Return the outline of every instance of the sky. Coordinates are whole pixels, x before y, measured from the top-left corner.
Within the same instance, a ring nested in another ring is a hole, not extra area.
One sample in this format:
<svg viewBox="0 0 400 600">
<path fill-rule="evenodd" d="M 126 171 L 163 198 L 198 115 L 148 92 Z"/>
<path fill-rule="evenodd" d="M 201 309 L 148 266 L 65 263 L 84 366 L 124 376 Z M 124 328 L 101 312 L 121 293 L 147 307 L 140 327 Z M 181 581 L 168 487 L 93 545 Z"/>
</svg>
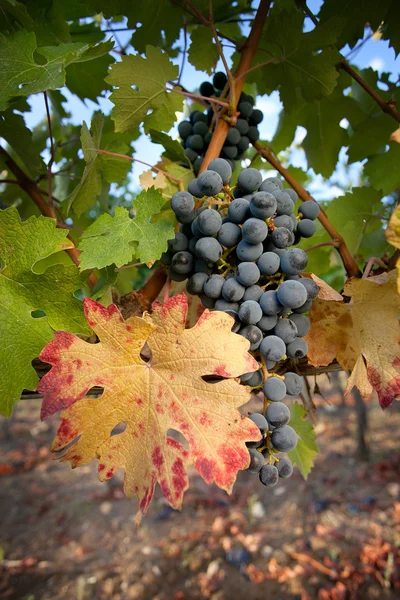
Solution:
<svg viewBox="0 0 400 600">
<path fill-rule="evenodd" d="M 349 60 L 360 68 L 372 67 L 380 72 L 392 72 L 395 81 L 400 73 L 400 56 L 396 59 L 395 54 L 386 41 L 370 38 L 362 46 L 359 51 L 350 53 Z M 279 113 L 282 107 L 278 92 L 257 97 L 256 107 L 264 113 L 264 120 L 259 126 L 260 140 L 271 140 L 276 129 L 278 121 Z M 100 109 L 98 105 L 89 100 L 84 103 L 66 90 L 62 90 L 68 101 L 67 109 L 72 115 L 71 119 L 74 124 L 80 125 L 84 120 L 89 124 L 93 112 Z M 142 134 L 139 139 L 134 142 L 135 156 L 152 165 L 156 164 L 163 150 L 162 146 L 151 142 L 148 136 Z M 347 170 L 345 166 L 346 154 L 342 148 L 340 159 L 336 170 L 331 179 L 349 187 L 356 183 L 362 167 L 360 163 L 355 163 Z M 313 179 L 308 188 L 317 200 L 328 199 L 344 193 L 342 189 L 335 184 L 324 182 L 322 177 L 310 171 Z M 199 82 L 209 80 L 208 73 L 196 71 L 192 65 L 186 59 L 182 80 L 184 87 L 189 90 L 194 90 L 199 87 Z M 43 98 L 41 93 L 29 99 L 32 109 L 31 113 L 24 113 L 28 127 L 34 126 L 45 116 Z M 290 158 L 291 164 L 307 170 L 307 165 L 304 153 L 301 149 L 293 149 Z M 131 173 L 133 190 L 139 185 L 139 175 L 149 168 L 134 162 Z M 102 97 L 99 101 L 101 110 L 106 114 L 110 112 L 113 105 L 108 99 Z M 307 5 L 314 14 L 318 13 L 319 7 L 323 3 L 319 0 L 308 0 Z M 130 32 L 117 32 L 118 42 L 123 44 L 129 42 Z M 295 144 L 300 143 L 306 134 L 306 129 L 299 127 L 296 133 Z M 306 18 L 305 29 L 313 29 L 313 23 Z M 234 50 L 229 48 L 223 48 L 228 59 Z M 350 48 L 346 47 L 341 52 L 346 58 L 349 54 Z M 178 137 L 176 127 L 171 132 L 172 137 Z M 172 61 L 179 65 L 182 59 L 178 57 Z M 217 70 L 224 70 L 221 61 L 217 66 Z M 365 36 L 370 34 L 366 29 Z"/>
</svg>

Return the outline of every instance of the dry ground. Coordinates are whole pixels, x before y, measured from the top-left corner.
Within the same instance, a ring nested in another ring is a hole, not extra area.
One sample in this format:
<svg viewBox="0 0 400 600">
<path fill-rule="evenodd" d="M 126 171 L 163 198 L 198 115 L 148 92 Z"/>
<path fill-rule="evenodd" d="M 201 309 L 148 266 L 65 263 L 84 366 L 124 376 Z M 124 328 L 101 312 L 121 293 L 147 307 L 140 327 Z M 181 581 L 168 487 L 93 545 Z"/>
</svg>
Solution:
<svg viewBox="0 0 400 600">
<path fill-rule="evenodd" d="M 68 464 L 55 462 L 48 450 L 58 419 L 42 424 L 39 420 L 39 401 L 20 401 L 10 422 L 0 421 L 0 559 L 0 597 L 12 600 L 106 599 L 181 600 L 208 598 L 215 600 L 316 599 L 321 600 L 372 599 L 389 600 L 400 597 L 400 411 L 392 408 L 382 413 L 375 400 L 369 407 L 370 430 L 368 438 L 372 453 L 370 464 L 355 461 L 355 415 L 353 407 L 323 406 L 318 413 L 317 432 L 321 453 L 307 483 L 297 473 L 271 490 L 261 486 L 256 477 L 241 472 L 231 498 L 215 487 L 209 488 L 193 471 L 182 513 L 171 511 L 158 491 L 149 512 L 136 532 L 134 524 L 137 503 L 123 498 L 120 478 L 106 484 L 98 483 L 95 464 L 73 471 Z"/>
</svg>

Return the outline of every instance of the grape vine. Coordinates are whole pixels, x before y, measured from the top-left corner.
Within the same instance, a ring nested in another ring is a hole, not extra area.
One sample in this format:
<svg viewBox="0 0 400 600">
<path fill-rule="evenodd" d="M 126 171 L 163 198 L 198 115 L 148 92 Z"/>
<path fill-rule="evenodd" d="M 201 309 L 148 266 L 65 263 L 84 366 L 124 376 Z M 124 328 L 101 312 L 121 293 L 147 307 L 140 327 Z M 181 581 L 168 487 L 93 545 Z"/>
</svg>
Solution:
<svg viewBox="0 0 400 600">
<path fill-rule="evenodd" d="M 113 327 L 123 329 L 126 345 L 133 344 L 128 327 L 137 322 L 149 338 L 163 327 L 162 309 L 172 332 L 177 310 L 182 315 L 189 297 L 191 324 L 203 331 L 208 317 L 235 348 L 226 351 L 226 365 L 218 350 L 211 375 L 234 395 L 252 391 L 264 398 L 262 411 L 249 414 L 238 436 L 236 472 L 227 460 L 222 474 L 202 448 L 196 459 L 201 476 L 229 490 L 239 468 L 258 474 L 263 485 L 271 486 L 292 474 L 296 453 L 305 452 L 308 473 L 316 454 L 314 437 L 303 440 L 293 402 L 288 408 L 285 397 L 300 398 L 308 410 L 306 376 L 342 369 L 349 375 L 346 393 L 356 386 L 366 399 L 375 391 L 384 409 L 400 396 L 397 274 L 400 250 L 398 109 L 400 90 L 394 73 L 362 68 L 355 62 L 366 25 L 398 55 L 392 7 L 355 2 L 355 18 L 339 24 L 335 3 L 325 0 L 316 16 L 304 2 L 260 0 L 256 7 L 247 2 L 175 0 L 161 3 L 152 0 L 145 11 L 111 0 L 106 8 L 91 0 L 58 11 L 52 0 L 34 9 L 29 2 L 5 3 L 0 28 L 1 85 L 0 98 L 0 307 L 3 344 L 0 380 L 0 412 L 8 418 L 17 400 L 45 390 L 55 371 L 37 358 L 55 355 L 53 340 L 98 342 L 96 314 L 111 328 L 109 335 L 116 345 Z M 152 465 L 168 498 L 172 493 L 161 476 L 161 463 L 180 473 L 173 487 L 181 498 L 186 485 L 182 472 L 188 456 L 170 457 L 177 448 L 172 440 L 168 449 L 153 448 Z M 70 409 L 91 389 L 66 391 L 71 383 L 68 374 L 53 393 L 54 407 Z M 72 97 L 97 104 L 87 123 L 69 112 Z M 139 151 L 144 138 L 162 146 L 162 156 L 146 161 Z M 264 101 L 279 96 L 279 121 L 272 133 Z M 205 357 L 198 357 L 202 378 L 209 375 Z M 131 166 L 150 168 L 132 181 Z M 162 412 L 155 387 L 149 405 Z M 380 314 L 379 331 L 369 325 L 375 314 Z M 205 428 L 211 417 L 205 413 L 196 416 Z M 136 363 L 152 359 L 136 352 Z M 187 61 L 196 72 L 190 78 Z M 148 497 L 153 482 L 146 481 Z"/>
</svg>

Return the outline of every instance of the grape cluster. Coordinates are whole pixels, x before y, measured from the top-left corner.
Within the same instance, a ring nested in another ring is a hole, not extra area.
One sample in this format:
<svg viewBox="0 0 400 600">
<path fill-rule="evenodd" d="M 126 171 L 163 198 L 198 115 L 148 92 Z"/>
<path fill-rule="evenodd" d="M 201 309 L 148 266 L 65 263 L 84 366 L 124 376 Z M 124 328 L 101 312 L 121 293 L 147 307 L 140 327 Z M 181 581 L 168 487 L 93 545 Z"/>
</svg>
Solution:
<svg viewBox="0 0 400 600">
<path fill-rule="evenodd" d="M 236 167 L 236 161 L 242 159 L 250 144 L 260 139 L 257 125 L 263 121 L 263 115 L 261 111 L 254 108 L 254 98 L 250 95 L 242 93 L 239 99 L 237 110 L 240 114 L 235 125 L 230 128 L 220 155 L 227 160 L 234 171 Z M 185 150 L 185 155 L 193 167 L 194 173 L 198 173 L 202 165 L 203 157 L 209 145 L 216 120 L 214 109 L 210 106 L 207 112 L 203 113 L 197 110 L 192 111 L 188 120 L 182 121 L 177 128 L 182 140 L 181 144 Z M 227 76 L 222 72 L 218 72 L 214 75 L 213 82 L 203 82 L 200 86 L 200 94 L 208 98 L 214 96 L 219 97 L 227 84 Z"/>
<path fill-rule="evenodd" d="M 272 372 L 277 362 L 286 357 L 296 359 L 306 356 L 308 348 L 304 338 L 310 327 L 309 318 L 305 315 L 319 291 L 318 285 L 310 278 L 301 276 L 307 265 L 307 255 L 302 249 L 294 247 L 302 237 L 311 237 L 316 229 L 314 221 L 319 214 L 319 205 L 311 200 L 299 204 L 297 217 L 293 212 L 298 198 L 294 189 L 284 189 L 280 178 L 272 177 L 263 180 L 260 172 L 252 167 L 239 172 L 236 187 L 230 188 L 232 169 L 228 161 L 218 157 L 209 163 L 208 169 L 189 183 L 188 190 L 175 193 L 171 200 L 171 206 L 180 224 L 180 229 L 168 243 L 168 251 L 162 255 L 162 262 L 167 265 L 170 278 L 175 281 L 187 281 L 186 287 L 189 294 L 198 295 L 205 307 L 226 312 L 235 319 L 231 330 L 250 341 L 250 351 L 265 364 L 268 372 Z M 260 478 L 268 486 L 280 473 L 271 462 L 276 460 L 274 450 L 285 451 L 293 448 L 297 438 L 285 419 L 281 422 L 274 418 L 279 408 L 286 416 L 288 412 L 279 405 L 272 408 L 268 406 L 266 415 L 253 416 L 262 422 L 260 448 L 251 444 L 249 450 L 253 460 L 261 464 L 261 458 L 255 456 L 253 449 L 263 458 L 266 452 L 270 462 L 261 465 Z M 263 369 L 240 376 L 241 384 L 256 388 L 263 386 L 267 402 L 279 403 L 290 390 L 287 381 L 277 376 L 271 376 L 264 382 Z M 291 471 L 288 466 L 284 473 Z"/>
<path fill-rule="evenodd" d="M 294 396 L 302 392 L 302 378 L 295 373 L 287 372 L 284 378 L 273 376 L 268 378 L 265 382 L 263 388 L 265 396 L 269 401 L 264 415 L 260 413 L 254 413 L 249 417 L 259 428 L 261 437 L 259 441 L 247 443 L 250 456 L 250 465 L 247 470 L 250 474 L 258 474 L 262 484 L 266 486 L 274 486 L 280 478 L 289 478 L 293 472 L 293 466 L 287 457 L 275 455 L 279 452 L 284 453 L 294 449 L 297 444 L 297 435 L 293 428 L 288 425 L 290 418 L 290 410 L 282 401 L 286 394 Z"/>
</svg>

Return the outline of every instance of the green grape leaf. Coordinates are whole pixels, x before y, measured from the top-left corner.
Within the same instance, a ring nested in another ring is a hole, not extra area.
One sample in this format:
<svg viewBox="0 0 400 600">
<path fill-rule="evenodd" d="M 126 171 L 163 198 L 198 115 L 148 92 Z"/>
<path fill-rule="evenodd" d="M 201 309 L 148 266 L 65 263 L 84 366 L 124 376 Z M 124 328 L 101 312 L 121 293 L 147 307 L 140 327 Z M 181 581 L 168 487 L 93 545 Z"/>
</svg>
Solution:
<svg viewBox="0 0 400 600">
<path fill-rule="evenodd" d="M 199 25 L 191 31 L 190 37 L 191 39 L 191 43 L 188 50 L 188 60 L 197 70 L 206 71 L 210 76 L 219 58 L 218 52 L 211 29 L 205 26 Z"/>
<path fill-rule="evenodd" d="M 296 432 L 305 445 L 312 450 L 319 453 L 319 449 L 316 443 L 316 434 L 312 422 L 306 419 L 308 413 L 300 403 L 296 402 L 292 402 L 290 409 L 291 414 L 290 421 L 290 425 Z"/>
<path fill-rule="evenodd" d="M 128 21 L 129 26 L 136 26 L 136 30 L 132 36 L 131 43 L 138 52 L 144 53 L 148 44 L 155 46 L 164 46 L 169 49 L 177 39 L 179 35 L 182 23 L 182 17 L 185 13 L 183 8 L 178 7 L 168 0 L 148 0 L 145 2 L 136 2 L 131 4 L 127 11 Z M 142 23 L 140 27 L 137 27 L 138 23 Z"/>
<path fill-rule="evenodd" d="M 23 27 L 29 31 L 34 28 L 34 22 L 32 18 L 28 13 L 26 7 L 22 3 L 15 0 L 0 0 L 0 11 L 4 17 L 0 21 L 0 31 L 10 32 Z"/>
<path fill-rule="evenodd" d="M 300 167 L 296 167 L 292 165 L 288 165 L 286 169 L 290 175 L 296 179 L 298 183 L 300 183 L 303 187 L 310 182 L 311 178 L 309 174 L 301 168 Z"/>
<path fill-rule="evenodd" d="M 307 480 L 310 473 L 314 465 L 316 453 L 315 451 L 311 449 L 300 439 L 297 444 L 296 448 L 288 452 L 287 454 L 289 458 L 298 468 L 303 478 Z"/>
<path fill-rule="evenodd" d="M 42 149 L 37 142 L 33 142 L 31 130 L 26 127 L 23 115 L 13 113 L 11 107 L 0 114 L 0 138 L 4 138 L 8 144 L 24 164 L 27 169 L 32 175 L 36 175 L 39 170 L 45 171 L 45 166 L 40 155 Z"/>
<path fill-rule="evenodd" d="M 91 208 L 107 184 L 116 183 L 122 184 L 131 167 L 131 161 L 116 156 L 99 154 L 98 150 L 102 144 L 102 149 L 124 155 L 128 154 L 131 149 L 124 136 L 113 134 L 103 135 L 105 119 L 101 113 L 96 113 L 92 120 L 90 132 L 84 121 L 81 133 L 81 143 L 86 165 L 81 180 L 68 199 L 68 210 L 72 207 L 75 213 L 79 216 Z"/>
<path fill-rule="evenodd" d="M 106 267 L 100 270 L 96 271 L 96 275 L 98 279 L 96 284 L 91 291 L 91 298 L 107 306 L 112 303 L 112 289 L 115 285 L 119 273 L 115 269 L 115 265 L 111 265 L 113 266 Z"/>
<path fill-rule="evenodd" d="M 311 32 L 303 32 L 304 15 L 299 11 L 293 9 L 292 3 L 280 2 L 274 4 L 260 42 L 260 51 L 256 53 L 255 64 L 261 64 L 266 62 L 265 51 L 269 52 L 270 60 L 274 58 L 277 62 L 264 65 L 248 74 L 248 80 L 256 83 L 259 93 L 269 93 L 278 88 L 285 109 L 288 113 L 298 108 L 300 104 L 309 102 L 331 94 L 337 83 L 339 75 L 336 65 L 340 58 L 340 54 L 333 46 L 341 30 L 342 24 L 342 19 L 332 18 L 326 23 L 317 26 Z"/>
<path fill-rule="evenodd" d="M 271 142 L 271 146 L 276 154 L 290 146 L 294 139 L 297 128 L 299 124 L 299 115 L 297 111 L 292 111 L 289 115 L 283 108 L 279 115 L 278 125 Z"/>
<path fill-rule="evenodd" d="M 178 162 L 187 160 L 185 155 L 184 150 L 178 140 L 174 140 L 166 133 L 150 129 L 149 132 L 152 142 L 160 144 L 164 147 L 165 151 L 163 154 L 169 160 Z"/>
<path fill-rule="evenodd" d="M 6 110 L 10 98 L 18 96 L 24 96 L 50 89 L 54 90 L 61 87 L 65 84 L 65 69 L 69 64 L 81 60 L 88 60 L 86 52 L 96 53 L 97 49 L 91 49 L 89 45 L 80 42 L 72 43 L 66 43 L 55 46 L 37 47 L 35 33 L 22 30 L 8 36 L 0 35 L 0 59 L 2 66 L 0 73 L 0 110 Z M 105 44 L 100 44 L 102 53 L 106 52 Z M 40 55 L 42 59 L 39 63 L 35 58 L 35 54 Z"/>
<path fill-rule="evenodd" d="M 72 243 L 66 238 L 67 231 L 55 228 L 55 220 L 43 217 L 31 217 L 22 223 L 15 207 L 0 211 L 0 254 L 2 266 L 0 273 L 0 334 L 3 341 L 0 348 L 0 356 L 2 367 L 0 371 L 0 413 L 6 416 L 10 416 L 14 403 L 18 400 L 23 389 L 35 390 L 39 379 L 30 363 L 53 337 L 53 330 L 64 330 L 90 336 L 90 331 L 84 319 L 82 303 L 73 296 L 74 292 L 84 286 L 84 279 L 75 266 L 54 265 L 41 273 L 36 272 L 35 264 L 54 253 L 72 247 Z M 34 318 L 32 314 L 39 310 L 46 314 L 40 318 Z"/>
<path fill-rule="evenodd" d="M 306 155 L 309 168 L 313 168 L 316 173 L 320 173 L 325 177 L 330 177 L 336 166 L 340 150 L 346 143 L 348 136 L 347 131 L 339 125 L 343 117 L 343 106 L 346 102 L 346 97 L 342 96 L 338 99 L 334 93 L 332 98 L 328 97 L 321 100 L 317 100 L 307 105 L 307 109 L 302 110 L 302 119 L 301 123 L 307 130 L 307 134 L 302 143 Z"/>
<path fill-rule="evenodd" d="M 167 81 L 176 79 L 178 72 L 178 67 L 172 64 L 167 55 L 158 48 L 147 46 L 145 58 L 138 54 L 126 56 L 119 62 L 113 65 L 106 81 L 116 88 L 109 98 L 115 105 L 112 112 L 112 117 L 115 122 L 115 128 L 117 132 L 135 131 L 142 122 L 146 133 L 151 129 L 161 131 L 170 129 L 175 121 L 177 111 L 182 111 L 183 101 L 183 96 L 165 90 Z"/>
<path fill-rule="evenodd" d="M 341 17 L 343 21 L 341 32 L 340 31 L 337 42 L 339 49 L 347 44 L 352 48 L 359 39 L 363 38 L 364 34 L 364 29 L 368 23 L 373 30 L 377 30 L 384 19 L 392 0 L 382 0 L 378 2 L 375 0 L 342 0 L 338 3 L 337 0 L 324 0 L 318 16 L 321 22 L 324 23 L 333 17 Z"/>
<path fill-rule="evenodd" d="M 396 57 L 400 52 L 400 30 L 399 26 L 400 18 L 400 3 L 396 0 L 392 0 L 391 5 L 385 17 L 385 22 L 383 28 L 383 38 L 389 41 L 390 46 L 394 49 Z"/>
<path fill-rule="evenodd" d="M 381 191 L 385 196 L 400 187 L 400 172 L 399 168 L 400 160 L 400 144 L 393 142 L 389 142 L 389 151 L 377 154 L 370 158 L 364 167 L 364 174 L 368 177 L 370 184 Z"/>
<path fill-rule="evenodd" d="M 328 217 L 338 231 L 340 231 L 346 241 L 347 246 L 351 254 L 356 254 L 358 250 L 363 236 L 369 224 L 377 221 L 376 215 L 382 207 L 381 200 L 382 194 L 375 189 L 364 187 L 356 187 L 349 192 L 332 200 L 327 204 L 326 211 Z"/>
<path fill-rule="evenodd" d="M 358 103 L 364 113 L 368 115 L 377 114 L 381 113 L 381 109 L 377 104 L 374 98 L 354 80 L 351 81 L 351 93 L 353 97 Z M 390 96 L 387 92 L 378 88 L 377 84 L 379 80 L 379 76 L 378 72 L 371 68 L 360 70 L 355 67 L 353 67 L 366 83 L 385 100 L 389 100 Z"/>
<path fill-rule="evenodd" d="M 174 224 L 164 218 L 154 222 L 151 217 L 160 213 L 165 201 L 160 191 L 152 187 L 140 193 L 134 200 L 136 215 L 133 220 L 130 216 L 128 210 L 122 207 L 116 207 L 114 218 L 108 214 L 103 214 L 82 234 L 79 247 L 82 253 L 80 269 L 101 268 L 114 264 L 119 267 L 128 263 L 135 257 L 146 264 L 153 264 L 167 248 L 167 240 L 174 237 Z"/>
<path fill-rule="evenodd" d="M 70 22 L 87 16 L 91 16 L 86 7 L 77 0 L 50 0 L 24 0 L 23 3 L 29 16 L 29 22 L 21 12 L 21 10 L 17 15 L 14 8 L 21 3 L 10 0 L 14 7 L 13 15 L 14 21 L 13 26 L 9 29 L 15 31 L 21 29 L 25 29 L 30 32 L 34 32 L 39 46 L 57 45 L 61 43 L 72 41 L 70 33 Z"/>
<path fill-rule="evenodd" d="M 290 421 L 290 425 L 296 432 L 299 438 L 296 448 L 288 452 L 288 456 L 293 463 L 297 465 L 304 479 L 307 479 L 312 469 L 316 455 L 319 451 L 316 441 L 316 436 L 313 425 L 310 420 L 306 420 L 307 412 L 301 404 L 293 402 L 290 407 L 291 416 Z"/>
<path fill-rule="evenodd" d="M 67 103 L 66 97 L 58 90 L 48 90 L 48 97 L 50 101 L 52 110 L 53 118 L 55 117 L 58 121 L 64 118 L 69 118 L 71 115 L 62 104 Z"/>
<path fill-rule="evenodd" d="M 390 140 L 390 136 L 393 131 L 393 121 L 390 116 L 380 112 L 378 115 L 369 117 L 360 123 L 352 132 L 347 143 L 349 147 L 347 152 L 350 163 L 363 160 L 368 157 L 379 152 Z"/>
<path fill-rule="evenodd" d="M 110 86 L 105 81 L 108 71 L 110 65 L 115 62 L 113 58 L 109 53 L 94 60 L 76 63 L 68 66 L 66 70 L 66 84 L 70 91 L 78 96 L 81 100 L 88 99 L 96 102 L 98 96 L 105 90 L 109 90 Z"/>
</svg>

